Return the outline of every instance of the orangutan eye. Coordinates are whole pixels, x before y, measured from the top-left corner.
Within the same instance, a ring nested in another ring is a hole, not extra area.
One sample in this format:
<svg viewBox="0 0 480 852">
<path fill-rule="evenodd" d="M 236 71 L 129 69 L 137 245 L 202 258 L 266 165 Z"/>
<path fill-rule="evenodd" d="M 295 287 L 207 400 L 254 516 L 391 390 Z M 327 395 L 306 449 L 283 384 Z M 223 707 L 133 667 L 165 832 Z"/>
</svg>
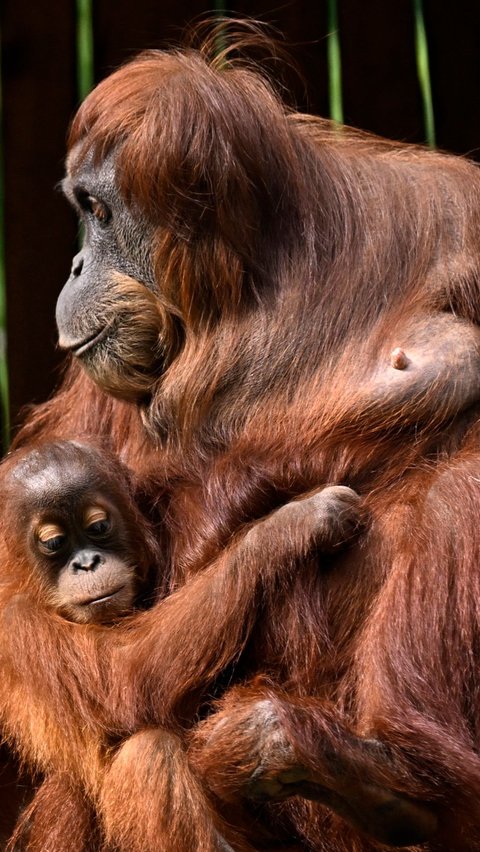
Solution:
<svg viewBox="0 0 480 852">
<path fill-rule="evenodd" d="M 59 525 L 53 524 L 42 524 L 36 531 L 36 537 L 39 549 L 45 553 L 55 553 L 61 550 L 65 543 L 66 539 L 65 531 Z"/>
<path fill-rule="evenodd" d="M 85 510 L 84 517 L 84 527 L 86 532 L 90 535 L 95 536 L 99 536 L 103 535 L 110 530 L 111 524 L 107 512 L 102 507 L 96 506 L 90 506 Z"/>
<path fill-rule="evenodd" d="M 75 190 L 75 196 L 79 205 L 84 212 L 92 216 L 97 220 L 99 224 L 103 226 L 109 223 L 111 219 L 111 212 L 108 206 L 102 201 L 84 190 L 79 188 L 80 189 Z"/>
<path fill-rule="evenodd" d="M 100 224 L 104 225 L 108 223 L 111 217 L 111 213 L 109 209 L 103 202 L 92 196 L 88 196 L 87 201 L 90 207 L 90 211 Z"/>
</svg>

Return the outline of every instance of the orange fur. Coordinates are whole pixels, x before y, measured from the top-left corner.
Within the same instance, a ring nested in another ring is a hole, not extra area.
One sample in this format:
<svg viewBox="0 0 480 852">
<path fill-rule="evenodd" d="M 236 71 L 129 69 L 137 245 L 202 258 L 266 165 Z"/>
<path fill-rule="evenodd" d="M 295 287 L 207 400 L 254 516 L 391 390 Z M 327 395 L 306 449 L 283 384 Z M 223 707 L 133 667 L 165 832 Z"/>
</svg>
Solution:
<svg viewBox="0 0 480 852">
<path fill-rule="evenodd" d="M 412 331 L 421 337 L 440 313 L 455 313 L 468 327 L 479 320 L 480 176 L 468 161 L 330 128 L 328 122 L 289 113 L 262 78 L 241 64 L 211 65 L 199 54 L 151 52 L 138 58 L 101 83 L 81 107 L 70 136 L 77 155 L 93 148 L 98 159 L 114 148 L 126 200 L 135 202 L 153 225 L 160 305 L 182 328 L 165 375 L 155 377 L 149 404 L 141 413 L 151 441 L 145 438 L 137 409 L 108 399 L 74 368 L 63 392 L 32 415 L 18 441 L 79 431 L 106 435 L 160 498 L 170 539 L 172 595 L 132 622 L 112 650 L 85 630 L 83 650 L 67 648 L 66 632 L 38 627 L 40 653 L 24 631 L 18 655 L 26 674 L 38 656 L 48 669 L 37 689 L 49 689 L 52 718 L 33 719 L 27 695 L 19 698 L 12 678 L 6 680 L 10 720 L 24 702 L 18 740 L 41 763 L 43 746 L 58 754 L 60 771 L 71 755 L 71 739 L 84 737 L 90 723 L 132 740 L 122 747 L 100 795 L 110 832 L 133 843 L 135 808 L 144 813 L 141 791 L 130 799 L 128 754 L 137 741 L 140 779 L 157 753 L 140 730 L 149 727 L 190 728 L 222 676 L 240 681 L 258 673 L 268 676 L 270 686 L 248 685 L 240 703 L 227 694 L 218 712 L 228 719 L 229 740 L 214 718 L 193 734 L 192 765 L 216 807 L 235 828 L 230 842 L 279 843 L 289 836 L 295 849 L 365 852 L 380 847 L 331 811 L 352 819 L 334 802 L 292 800 L 251 810 L 243 784 L 256 768 L 249 731 L 260 701 L 271 700 L 295 756 L 320 784 L 340 784 L 325 756 L 333 753 L 358 781 L 346 796 L 362 790 L 361 779 L 431 804 L 440 828 L 427 848 L 433 852 L 471 852 L 478 847 L 480 780 L 478 630 L 478 403 L 475 393 L 457 399 L 454 370 L 405 397 L 364 393 L 374 385 L 379 363 Z M 291 497 L 329 482 L 348 484 L 363 493 L 372 520 L 361 539 L 324 574 L 312 560 L 274 580 L 269 567 L 284 550 L 280 534 L 252 564 L 230 562 L 238 530 Z M 74 696 L 84 728 L 59 732 L 59 660 L 71 668 L 66 691 Z M 74 749 L 81 773 L 102 786 L 96 751 L 81 741 Z M 385 748 L 380 757 L 361 747 L 363 737 L 379 739 Z M 178 784 L 189 775 L 181 757 Z M 192 852 L 182 838 L 175 852 Z M 164 816 L 155 812 L 149 824 L 158 826 Z M 212 813 L 204 804 L 206 826 Z"/>
</svg>

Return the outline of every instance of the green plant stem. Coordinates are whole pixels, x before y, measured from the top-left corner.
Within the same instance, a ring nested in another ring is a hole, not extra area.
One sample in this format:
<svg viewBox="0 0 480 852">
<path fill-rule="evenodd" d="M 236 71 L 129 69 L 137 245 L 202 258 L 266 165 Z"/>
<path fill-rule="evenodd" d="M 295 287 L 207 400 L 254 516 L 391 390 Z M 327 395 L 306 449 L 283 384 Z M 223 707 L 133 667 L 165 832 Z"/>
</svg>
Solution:
<svg viewBox="0 0 480 852">
<path fill-rule="evenodd" d="M 79 98 L 83 99 L 93 87 L 94 83 L 94 62 L 93 39 L 92 12 L 92 0 L 76 0 L 77 10 L 77 85 Z"/>
<path fill-rule="evenodd" d="M 436 145 L 434 116 L 431 83 L 428 47 L 425 24 L 423 5 L 423 0 L 413 0 L 415 35 L 415 44 L 417 71 L 420 87 L 423 109 L 425 134 L 425 138 L 428 145 L 432 147 Z"/>
<path fill-rule="evenodd" d="M 338 17 L 337 0 L 328 0 L 328 21 L 327 54 L 329 85 L 329 103 L 330 117 L 340 123 L 344 122 L 342 90 L 341 57 L 340 43 L 338 25 Z"/>
</svg>

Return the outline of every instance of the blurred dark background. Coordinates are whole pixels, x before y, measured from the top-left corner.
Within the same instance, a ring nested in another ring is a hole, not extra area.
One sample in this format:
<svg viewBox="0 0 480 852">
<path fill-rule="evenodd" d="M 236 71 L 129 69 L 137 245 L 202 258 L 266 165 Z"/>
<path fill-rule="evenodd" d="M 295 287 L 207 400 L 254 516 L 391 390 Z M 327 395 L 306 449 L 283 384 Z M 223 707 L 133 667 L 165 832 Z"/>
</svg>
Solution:
<svg viewBox="0 0 480 852">
<path fill-rule="evenodd" d="M 2 128 L 3 190 L 3 265 L 6 297 L 10 414 L 13 425 L 23 404 L 47 398 L 59 380 L 59 354 L 55 349 L 54 300 L 68 274 L 77 239 L 76 221 L 55 186 L 62 176 L 66 129 L 88 81 L 98 80 L 139 49 L 180 43 L 183 29 L 199 15 L 223 11 L 202 0 L 66 0 L 3 0 L 0 13 L 3 105 Z M 341 98 L 345 122 L 393 138 L 424 143 L 429 134 L 421 82 L 426 57 L 419 42 L 419 10 L 426 34 L 436 143 L 439 147 L 479 159 L 480 113 L 477 105 L 480 88 L 480 4 L 471 0 L 457 0 L 456 4 L 427 0 L 292 0 L 278 3 L 265 0 L 237 0 L 227 13 L 236 17 L 250 16 L 273 24 L 284 35 L 286 47 L 303 74 L 305 86 L 292 74 L 293 100 L 299 109 L 327 115 L 334 109 L 329 93 L 336 62 L 330 34 L 336 30 L 341 61 Z M 85 26 L 91 49 L 85 60 L 85 36 L 80 29 Z"/>
</svg>

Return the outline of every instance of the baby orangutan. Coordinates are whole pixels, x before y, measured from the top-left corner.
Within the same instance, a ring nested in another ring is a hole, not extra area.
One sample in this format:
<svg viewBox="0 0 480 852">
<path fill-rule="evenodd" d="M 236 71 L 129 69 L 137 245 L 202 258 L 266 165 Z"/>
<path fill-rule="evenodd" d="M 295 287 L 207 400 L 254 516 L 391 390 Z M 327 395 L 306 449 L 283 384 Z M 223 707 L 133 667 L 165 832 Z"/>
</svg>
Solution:
<svg viewBox="0 0 480 852">
<path fill-rule="evenodd" d="M 2 565 L 16 566 L 14 572 L 4 567 L 0 593 L 0 675 L 3 685 L 0 700 L 0 720 L 6 736 L 30 770 L 44 772 L 44 781 L 20 821 L 8 848 L 35 850 L 89 850 L 110 843 L 120 850 L 135 848 L 128 828 L 149 816 L 151 839 L 137 837 L 138 849 L 209 850 L 247 849 L 218 816 L 190 765 L 182 737 L 165 725 L 160 705 L 152 728 L 120 733 L 111 722 L 109 701 L 111 678 L 121 676 L 121 653 L 135 631 L 137 620 L 154 616 L 161 619 L 168 560 L 137 504 L 131 475 L 113 454 L 86 443 L 59 441 L 42 444 L 30 451 L 14 453 L 2 463 L 0 485 L 3 538 L 0 542 Z M 247 528 L 229 549 L 224 568 L 227 572 L 254 570 L 249 566 L 262 565 L 259 588 L 282 576 L 282 567 L 317 550 L 332 551 L 352 536 L 358 523 L 358 496 L 347 487 L 333 485 L 291 502 Z M 130 781 L 121 777 L 122 753 L 138 750 L 136 778 L 142 785 L 142 814 L 132 800 L 132 814 L 123 806 L 127 828 L 122 836 L 110 834 L 110 809 L 119 789 Z M 154 738 L 155 769 L 150 758 L 144 774 L 140 757 L 146 743 L 150 750 Z M 241 602 L 254 613 L 257 600 L 245 601 Z M 136 609 L 150 610 L 126 619 Z"/>
<path fill-rule="evenodd" d="M 31 578 L 43 587 L 45 604 L 72 622 L 106 624 L 130 612 L 143 598 L 155 572 L 159 570 L 159 549 L 148 525 L 136 506 L 128 473 L 116 459 L 94 447 L 72 442 L 46 444 L 21 459 L 10 474 L 8 494 L 15 508 L 17 519 L 16 536 L 23 542 L 31 569 Z"/>
</svg>

